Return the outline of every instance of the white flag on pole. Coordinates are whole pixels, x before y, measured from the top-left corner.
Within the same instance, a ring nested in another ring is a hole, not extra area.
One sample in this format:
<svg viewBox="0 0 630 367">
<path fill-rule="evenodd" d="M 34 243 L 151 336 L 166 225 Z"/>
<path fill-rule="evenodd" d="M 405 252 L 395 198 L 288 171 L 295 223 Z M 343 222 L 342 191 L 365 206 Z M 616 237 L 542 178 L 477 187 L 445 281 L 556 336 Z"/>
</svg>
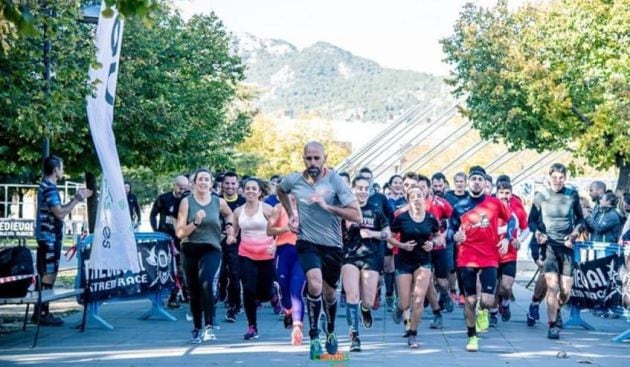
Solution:
<svg viewBox="0 0 630 367">
<path fill-rule="evenodd" d="M 140 270 L 134 233 L 124 187 L 124 183 L 113 130 L 113 111 L 123 31 L 123 22 L 116 9 L 112 8 L 114 15 L 106 19 L 100 11 L 96 35 L 97 59 L 98 68 L 91 67 L 89 71 L 89 80 L 96 83 L 95 95 L 87 97 L 87 111 L 91 134 L 97 151 L 103 172 L 96 223 L 90 258 L 90 268 L 95 269 L 130 270 L 136 272 Z M 105 8 L 105 1 L 102 1 L 101 9 Z"/>
</svg>

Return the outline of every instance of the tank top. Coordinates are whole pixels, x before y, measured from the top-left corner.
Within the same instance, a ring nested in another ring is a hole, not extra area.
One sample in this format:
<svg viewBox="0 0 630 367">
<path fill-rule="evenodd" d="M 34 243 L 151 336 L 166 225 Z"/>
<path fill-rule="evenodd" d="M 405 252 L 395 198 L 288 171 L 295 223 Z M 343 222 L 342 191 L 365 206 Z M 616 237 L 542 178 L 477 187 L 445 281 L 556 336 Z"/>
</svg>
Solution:
<svg viewBox="0 0 630 367">
<path fill-rule="evenodd" d="M 196 227 L 190 235 L 182 241 L 183 244 L 192 245 L 210 245 L 220 250 L 221 233 L 220 208 L 220 202 L 219 197 L 211 196 L 211 201 L 206 205 L 199 204 L 193 195 L 188 197 L 188 206 L 187 223 L 191 223 L 195 220 L 196 214 L 199 210 L 205 211 L 206 215 L 203 219 L 200 225 Z"/>
<path fill-rule="evenodd" d="M 259 203 L 257 212 L 252 216 L 248 216 L 245 211 L 245 205 L 239 215 L 238 222 L 241 232 L 241 241 L 239 247 L 238 254 L 253 260 L 270 260 L 275 257 L 270 253 L 269 248 L 274 245 L 273 238 L 266 234 L 267 220 L 264 215 L 263 207 L 263 203 Z"/>
<path fill-rule="evenodd" d="M 294 232 L 289 231 L 281 234 L 276 237 L 275 242 L 278 246 L 287 245 L 296 245 L 297 236 Z M 285 209 L 281 208 L 279 217 L 274 226 L 280 227 L 285 227 L 288 223 L 288 215 Z"/>
</svg>

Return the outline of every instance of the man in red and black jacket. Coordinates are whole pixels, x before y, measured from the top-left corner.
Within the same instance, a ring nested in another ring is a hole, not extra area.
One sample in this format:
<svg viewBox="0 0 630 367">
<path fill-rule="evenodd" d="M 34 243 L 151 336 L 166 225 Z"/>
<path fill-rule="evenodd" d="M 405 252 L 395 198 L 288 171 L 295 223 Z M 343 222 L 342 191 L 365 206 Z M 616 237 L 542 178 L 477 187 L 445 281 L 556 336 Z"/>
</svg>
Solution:
<svg viewBox="0 0 630 367">
<path fill-rule="evenodd" d="M 470 197 L 466 200 L 460 201 L 453 209 L 448 232 L 456 244 L 458 253 L 457 260 L 457 268 L 463 282 L 464 292 L 466 298 L 465 311 L 465 318 L 469 340 L 466 349 L 470 351 L 478 351 L 478 345 L 477 328 L 483 330 L 488 328 L 488 310 L 494 302 L 497 280 L 497 272 L 500 254 L 505 253 L 509 244 L 514 223 L 505 204 L 496 198 L 485 194 L 484 189 L 486 182 L 486 172 L 482 167 L 474 166 L 470 168 L 468 180 Z M 499 240 L 499 220 L 508 223 L 506 238 Z M 481 285 L 481 301 L 479 311 L 475 312 L 477 304 L 477 276 Z"/>
</svg>

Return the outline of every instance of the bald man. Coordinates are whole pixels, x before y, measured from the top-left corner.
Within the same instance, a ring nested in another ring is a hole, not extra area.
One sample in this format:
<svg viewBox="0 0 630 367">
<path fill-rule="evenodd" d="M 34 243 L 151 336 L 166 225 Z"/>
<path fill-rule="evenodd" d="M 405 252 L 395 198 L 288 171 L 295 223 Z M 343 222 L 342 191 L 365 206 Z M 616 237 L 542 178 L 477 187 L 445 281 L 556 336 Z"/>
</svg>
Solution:
<svg viewBox="0 0 630 367">
<path fill-rule="evenodd" d="M 173 184 L 172 191 L 160 195 L 154 203 L 151 210 L 150 217 L 150 223 L 153 230 L 170 235 L 173 239 L 178 252 L 181 252 L 180 241 L 175 234 L 175 225 L 180 202 L 182 198 L 188 195 L 189 191 L 189 182 L 187 177 L 181 175 L 176 177 Z M 167 308 L 177 309 L 181 308 L 177 295 L 179 290 L 178 288 L 174 288 L 167 302 Z M 180 262 L 179 253 L 176 256 L 176 262 L 180 281 L 183 281 L 183 273 L 180 268 Z M 187 299 L 185 289 L 182 289 L 182 298 Z M 159 223 L 157 219 L 159 213 Z"/>
<path fill-rule="evenodd" d="M 320 359 L 322 350 L 319 340 L 319 319 L 323 307 L 326 316 L 326 351 L 330 354 L 335 354 L 339 346 L 334 330 L 337 303 L 336 292 L 343 260 L 341 230 L 341 219 L 359 224 L 362 219 L 359 205 L 352 192 L 341 176 L 334 171 L 327 169 L 325 165 L 327 156 L 321 143 L 312 141 L 305 145 L 303 156 L 305 167 L 303 172 L 290 174 L 283 179 L 277 189 L 278 198 L 289 215 L 289 228 L 298 235 L 296 247 L 300 263 L 307 277 L 307 311 L 309 319 L 310 353 L 310 359 Z M 293 208 L 287 194 L 293 195 L 297 202 L 297 213 Z"/>
</svg>

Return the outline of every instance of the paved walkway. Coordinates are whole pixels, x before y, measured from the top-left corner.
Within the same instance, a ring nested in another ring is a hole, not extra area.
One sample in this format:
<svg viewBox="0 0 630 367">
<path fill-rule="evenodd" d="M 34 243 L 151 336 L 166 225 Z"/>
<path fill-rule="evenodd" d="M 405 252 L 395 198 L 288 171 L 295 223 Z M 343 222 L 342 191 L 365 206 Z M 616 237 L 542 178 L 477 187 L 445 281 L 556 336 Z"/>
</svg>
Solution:
<svg viewBox="0 0 630 367">
<path fill-rule="evenodd" d="M 80 313 L 67 317 L 65 326 L 58 328 L 42 328 L 37 349 L 29 349 L 33 333 L 32 326 L 26 333 L 19 331 L 0 336 L 0 366 L 36 365 L 41 366 L 225 366 L 409 366 L 419 363 L 425 366 L 578 366 L 586 364 L 610 367 L 630 367 L 630 343 L 612 343 L 609 339 L 630 327 L 624 319 L 602 319 L 585 312 L 582 316 L 596 327 L 597 332 L 578 329 L 563 330 L 560 341 L 547 340 L 545 323 L 527 328 L 524 319 L 531 292 L 517 285 L 514 293 L 518 301 L 512 304 L 513 320 L 507 323 L 499 322 L 499 327 L 482 335 L 479 353 L 465 352 L 466 335 L 461 307 L 446 316 L 443 330 L 428 330 L 429 315 L 426 315 L 419 330 L 420 349 L 411 351 L 401 336 L 402 326 L 393 324 L 390 313 L 378 310 L 373 328 L 360 331 L 364 351 L 350 354 L 348 362 L 309 361 L 306 341 L 300 348 L 289 345 L 289 332 L 283 328 L 282 320 L 267 307 L 259 313 L 260 340 L 247 343 L 241 339 L 246 329 L 244 313 L 235 325 L 222 322 L 215 341 L 197 345 L 188 344 L 191 326 L 185 319 L 185 309 L 172 312 L 179 320 L 174 322 L 157 319 L 137 320 L 150 306 L 150 302 L 145 300 L 106 304 L 101 309 L 101 315 L 116 328 L 112 331 L 106 331 L 91 323 L 84 334 L 73 328 L 80 321 Z M 344 308 L 339 308 L 337 325 L 341 351 L 347 351 L 349 346 Z M 222 317 L 225 310 L 221 306 L 216 313 Z M 566 352 L 566 358 L 558 358 L 559 353 Z M 564 310 L 564 319 L 568 319 L 568 312 Z M 541 318 L 546 317 L 542 306 Z"/>
</svg>

